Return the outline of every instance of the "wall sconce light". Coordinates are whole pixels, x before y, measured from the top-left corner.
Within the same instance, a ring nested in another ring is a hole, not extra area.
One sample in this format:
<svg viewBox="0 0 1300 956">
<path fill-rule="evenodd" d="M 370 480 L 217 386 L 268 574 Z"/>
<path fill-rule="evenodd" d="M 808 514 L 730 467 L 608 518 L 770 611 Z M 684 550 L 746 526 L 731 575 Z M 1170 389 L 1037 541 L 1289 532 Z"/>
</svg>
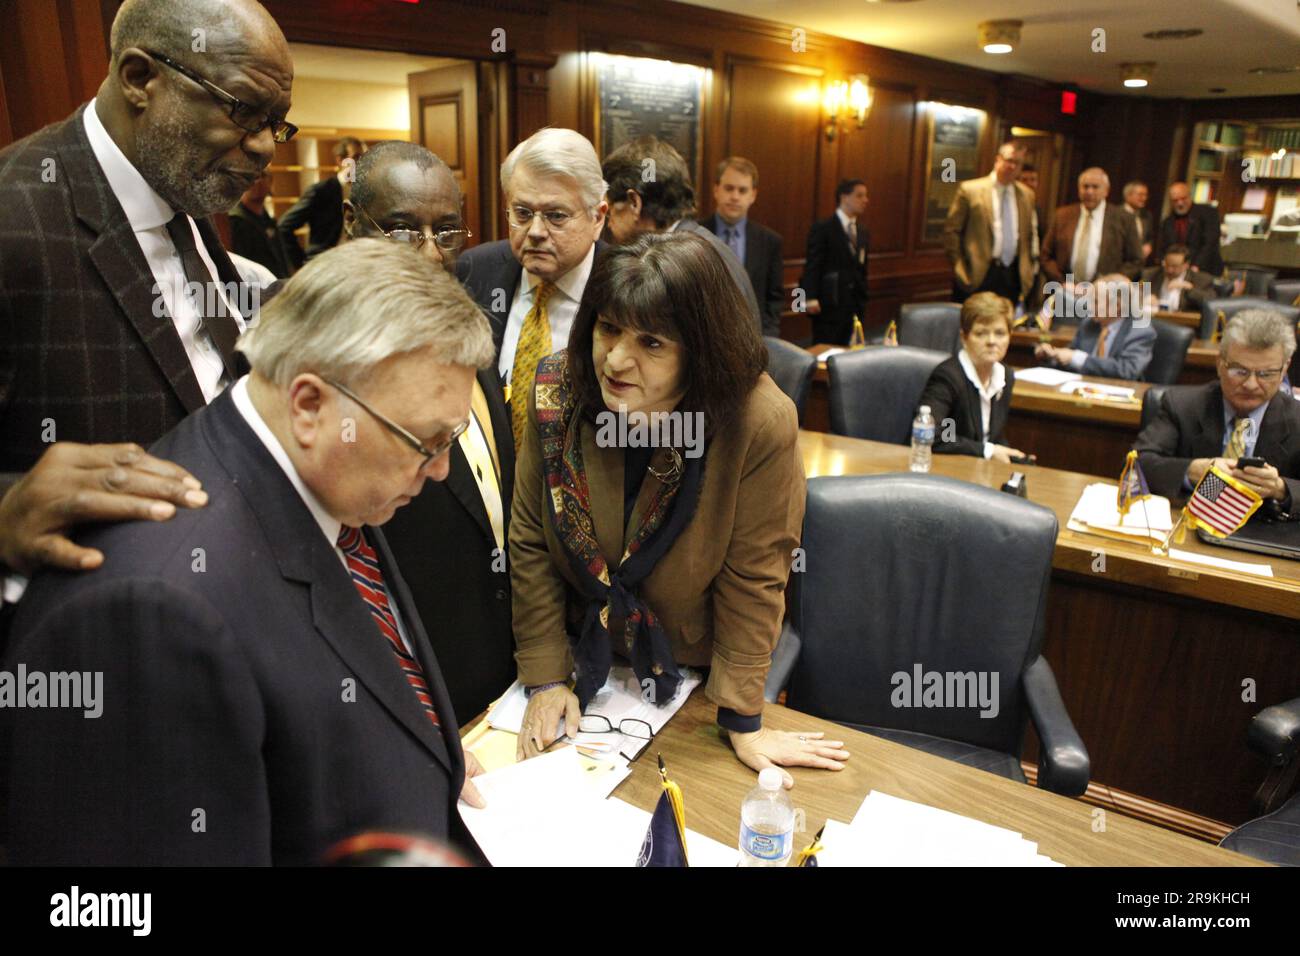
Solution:
<svg viewBox="0 0 1300 956">
<path fill-rule="evenodd" d="M 827 117 L 825 134 L 828 141 L 833 141 L 836 137 L 841 119 L 855 121 L 858 129 L 863 127 L 871 108 L 873 99 L 869 84 L 869 78 L 863 74 L 857 74 L 849 81 L 842 80 L 829 82 L 824 91 L 822 104 Z"/>
<path fill-rule="evenodd" d="M 833 141 L 836 135 L 838 119 L 847 106 L 849 91 L 848 84 L 843 81 L 833 81 L 827 84 L 823 96 L 823 108 L 827 117 L 827 124 L 825 130 L 827 141 Z"/>
<path fill-rule="evenodd" d="M 1120 67 L 1124 86 L 1131 88 L 1142 88 L 1147 86 L 1153 75 L 1156 64 L 1151 62 L 1143 63 L 1123 63 Z"/>
<path fill-rule="evenodd" d="M 851 80 L 849 86 L 849 94 L 848 98 L 851 115 L 856 119 L 857 127 L 860 129 L 864 127 L 867 116 L 871 109 L 873 98 L 869 83 L 869 77 L 863 74 L 857 74 Z"/>
<path fill-rule="evenodd" d="M 994 20 L 982 22 L 978 26 L 979 44 L 985 53 L 998 55 L 1012 53 L 1020 41 L 1020 32 L 1024 22 L 1020 20 Z"/>
</svg>

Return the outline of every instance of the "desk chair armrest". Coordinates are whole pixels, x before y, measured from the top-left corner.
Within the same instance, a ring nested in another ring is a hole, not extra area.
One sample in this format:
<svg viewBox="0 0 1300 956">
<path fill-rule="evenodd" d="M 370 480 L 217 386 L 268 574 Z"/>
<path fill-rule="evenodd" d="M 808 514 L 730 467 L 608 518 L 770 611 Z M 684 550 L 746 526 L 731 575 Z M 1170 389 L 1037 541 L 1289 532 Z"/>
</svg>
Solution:
<svg viewBox="0 0 1300 956">
<path fill-rule="evenodd" d="M 802 642 L 796 630 L 790 623 L 785 622 L 778 643 L 773 653 L 772 662 L 766 681 L 764 696 L 767 703 L 775 703 L 779 695 L 788 683 L 801 650 Z"/>
<path fill-rule="evenodd" d="M 1248 728 L 1248 742 L 1250 747 L 1277 765 L 1289 763 L 1296 755 L 1300 742 L 1300 698 L 1291 701 L 1267 707 L 1255 715 Z"/>
<path fill-rule="evenodd" d="M 1040 656 L 1023 673 L 1023 685 L 1032 721 L 1040 741 L 1038 787 L 1066 796 L 1080 796 L 1086 791 L 1090 775 L 1090 760 L 1086 749 L 1067 712 L 1052 671 L 1046 659 Z"/>
</svg>

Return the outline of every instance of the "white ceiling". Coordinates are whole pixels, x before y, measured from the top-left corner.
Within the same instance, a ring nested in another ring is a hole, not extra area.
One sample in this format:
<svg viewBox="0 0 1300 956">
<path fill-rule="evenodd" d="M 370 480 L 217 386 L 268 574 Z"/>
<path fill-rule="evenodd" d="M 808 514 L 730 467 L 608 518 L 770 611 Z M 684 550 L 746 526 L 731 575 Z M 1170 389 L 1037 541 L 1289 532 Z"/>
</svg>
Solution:
<svg viewBox="0 0 1300 956">
<path fill-rule="evenodd" d="M 451 65 L 460 61 L 443 58 L 419 56 L 403 53 L 290 42 L 289 46 L 294 64 L 295 78 L 327 79 L 406 87 L 409 73 Z"/>
<path fill-rule="evenodd" d="M 696 5 L 767 19 L 869 44 L 1001 72 L 1025 75 L 1104 93 L 1195 98 L 1300 93 L 1300 73 L 1259 76 L 1247 73 L 1254 67 L 1300 66 L 1300 6 L 1296 0 L 1021 0 L 729 0 L 685 0 Z M 977 44 L 977 24 L 988 19 L 1023 19 L 1021 46 L 1009 55 L 986 55 Z M 1152 84 L 1144 90 L 1128 90 L 1121 84 L 1121 62 L 1157 62 Z M 1154 41 L 1141 36 L 1146 31 L 1200 27 L 1205 33 L 1192 39 Z M 1106 53 L 1092 53 L 1092 36 L 1095 28 L 1105 29 Z M 1225 87 L 1224 94 L 1209 93 L 1213 87 Z"/>
</svg>

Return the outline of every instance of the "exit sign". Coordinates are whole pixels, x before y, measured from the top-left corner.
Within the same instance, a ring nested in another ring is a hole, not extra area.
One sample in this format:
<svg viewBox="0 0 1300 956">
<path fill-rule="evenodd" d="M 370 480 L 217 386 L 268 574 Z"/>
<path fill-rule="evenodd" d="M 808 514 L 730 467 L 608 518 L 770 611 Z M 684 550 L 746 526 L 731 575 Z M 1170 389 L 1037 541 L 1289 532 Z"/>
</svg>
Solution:
<svg viewBox="0 0 1300 956">
<path fill-rule="evenodd" d="M 1063 114 L 1070 115 L 1075 115 L 1077 102 L 1077 93 L 1073 91 L 1063 90 L 1061 93 L 1061 102 L 1060 109 Z"/>
</svg>

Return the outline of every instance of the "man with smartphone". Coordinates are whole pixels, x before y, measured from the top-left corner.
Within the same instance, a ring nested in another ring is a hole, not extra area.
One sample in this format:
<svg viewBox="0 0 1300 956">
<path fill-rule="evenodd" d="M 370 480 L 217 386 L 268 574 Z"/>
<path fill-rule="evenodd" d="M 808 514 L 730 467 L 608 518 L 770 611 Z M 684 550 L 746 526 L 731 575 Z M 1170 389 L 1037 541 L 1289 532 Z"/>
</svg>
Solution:
<svg viewBox="0 0 1300 956">
<path fill-rule="evenodd" d="M 1217 380 L 1200 386 L 1169 388 L 1161 398 L 1158 416 L 1139 434 L 1135 447 L 1151 491 L 1170 498 L 1186 497 L 1213 465 L 1249 487 L 1266 500 L 1266 515 L 1300 521 L 1300 402 L 1279 388 L 1296 346 L 1296 332 L 1289 320 L 1268 309 L 1248 309 L 1231 318 L 1221 338 Z"/>
</svg>

